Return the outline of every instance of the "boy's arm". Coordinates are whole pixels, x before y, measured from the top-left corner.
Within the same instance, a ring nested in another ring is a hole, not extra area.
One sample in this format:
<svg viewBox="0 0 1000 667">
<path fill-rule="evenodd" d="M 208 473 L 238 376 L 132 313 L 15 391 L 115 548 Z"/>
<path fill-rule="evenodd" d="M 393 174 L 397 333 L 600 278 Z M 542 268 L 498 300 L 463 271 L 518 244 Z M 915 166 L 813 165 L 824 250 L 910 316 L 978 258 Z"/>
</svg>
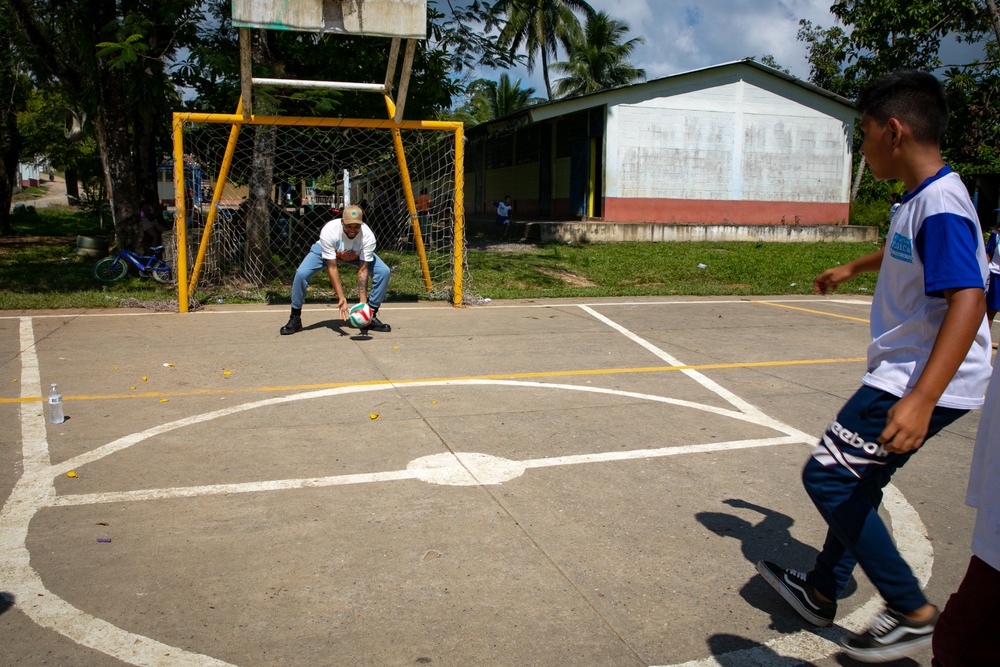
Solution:
<svg viewBox="0 0 1000 667">
<path fill-rule="evenodd" d="M 862 273 L 879 271 L 884 253 L 884 248 L 876 252 L 860 258 L 841 266 L 834 267 L 825 271 L 814 279 L 814 290 L 821 295 L 834 292 L 839 284 L 854 278 Z"/>
<path fill-rule="evenodd" d="M 979 288 L 966 288 L 955 290 L 944 290 L 948 308 L 925 367 L 912 391 L 898 401 L 887 413 L 887 423 L 878 440 L 889 452 L 904 453 L 922 446 L 927 432 L 931 416 L 936 404 L 968 353 L 986 313 L 986 308 L 983 290 Z"/>
</svg>

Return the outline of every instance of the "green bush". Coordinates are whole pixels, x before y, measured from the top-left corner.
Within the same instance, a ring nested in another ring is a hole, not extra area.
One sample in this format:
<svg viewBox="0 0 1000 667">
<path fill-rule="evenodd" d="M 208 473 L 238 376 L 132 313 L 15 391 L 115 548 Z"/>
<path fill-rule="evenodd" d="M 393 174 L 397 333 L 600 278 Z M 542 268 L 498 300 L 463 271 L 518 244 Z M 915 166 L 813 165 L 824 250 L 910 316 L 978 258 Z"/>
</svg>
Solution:
<svg viewBox="0 0 1000 667">
<path fill-rule="evenodd" d="M 879 237 L 884 237 L 888 230 L 889 216 L 889 209 L 890 205 L 888 199 L 881 201 L 864 200 L 860 198 L 852 203 L 850 209 L 850 225 L 879 227 Z"/>
</svg>

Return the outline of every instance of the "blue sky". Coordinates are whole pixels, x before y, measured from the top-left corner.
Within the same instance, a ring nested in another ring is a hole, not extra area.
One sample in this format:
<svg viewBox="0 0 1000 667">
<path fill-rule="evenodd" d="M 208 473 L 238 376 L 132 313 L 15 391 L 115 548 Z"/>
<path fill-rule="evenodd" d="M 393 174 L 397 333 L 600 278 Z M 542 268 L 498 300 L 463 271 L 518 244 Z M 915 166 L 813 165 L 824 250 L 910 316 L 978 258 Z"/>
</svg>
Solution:
<svg viewBox="0 0 1000 667">
<path fill-rule="evenodd" d="M 684 4 L 659 0 L 588 0 L 593 7 L 627 23 L 632 30 L 628 37 L 643 36 L 646 42 L 636 49 L 632 62 L 635 66 L 643 68 L 651 79 L 753 56 L 773 55 L 779 64 L 796 76 L 807 80 L 809 75 L 805 45 L 796 39 L 800 19 L 808 19 L 816 26 L 831 27 L 837 22 L 829 10 L 833 0 L 700 0 Z M 972 60 L 971 52 L 982 52 L 981 48 L 949 45 L 942 50 L 943 61 L 950 64 Z M 544 96 L 544 85 L 539 68 L 530 76 L 523 68 L 509 72 L 513 79 L 521 78 L 523 86 L 535 87 L 537 96 Z M 495 80 L 500 73 L 481 71 L 480 76 Z M 560 49 L 559 60 L 566 56 Z"/>
</svg>

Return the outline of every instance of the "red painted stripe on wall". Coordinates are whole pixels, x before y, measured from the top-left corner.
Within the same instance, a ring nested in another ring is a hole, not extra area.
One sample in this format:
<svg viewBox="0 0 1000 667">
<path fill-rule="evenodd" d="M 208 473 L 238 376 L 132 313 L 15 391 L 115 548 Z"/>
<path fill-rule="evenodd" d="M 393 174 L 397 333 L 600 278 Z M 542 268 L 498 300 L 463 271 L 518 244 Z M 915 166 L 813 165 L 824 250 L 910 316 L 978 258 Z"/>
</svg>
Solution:
<svg viewBox="0 0 1000 667">
<path fill-rule="evenodd" d="M 849 203 L 776 202 L 637 198 L 605 198 L 602 219 L 611 222 L 658 222 L 704 224 L 789 224 L 812 225 L 847 224 L 849 216 Z"/>
</svg>

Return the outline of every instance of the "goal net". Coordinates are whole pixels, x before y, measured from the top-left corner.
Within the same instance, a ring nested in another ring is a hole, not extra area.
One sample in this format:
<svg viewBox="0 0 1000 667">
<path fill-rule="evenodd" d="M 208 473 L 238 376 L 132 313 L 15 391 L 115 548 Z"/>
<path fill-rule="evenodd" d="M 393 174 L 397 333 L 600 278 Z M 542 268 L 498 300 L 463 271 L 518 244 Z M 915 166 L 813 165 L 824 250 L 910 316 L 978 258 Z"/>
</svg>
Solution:
<svg viewBox="0 0 1000 667">
<path fill-rule="evenodd" d="M 399 124 L 383 120 L 292 117 L 244 117 L 235 114 L 179 114 L 174 114 L 174 154 L 183 156 L 183 176 L 175 163 L 175 188 L 184 183 L 173 204 L 185 212 L 184 248 L 176 248 L 178 265 L 187 268 L 189 293 L 209 289 L 262 295 L 289 288 L 296 269 L 323 227 L 349 203 L 363 207 L 365 222 L 377 236 L 377 253 L 393 271 L 388 296 L 448 299 L 456 305 L 471 302 L 463 229 L 462 192 L 462 124 L 442 121 L 404 121 Z M 318 273 L 311 286 L 313 297 L 333 294 L 325 272 Z M 176 237 L 181 238 L 180 221 L 175 220 Z"/>
</svg>

